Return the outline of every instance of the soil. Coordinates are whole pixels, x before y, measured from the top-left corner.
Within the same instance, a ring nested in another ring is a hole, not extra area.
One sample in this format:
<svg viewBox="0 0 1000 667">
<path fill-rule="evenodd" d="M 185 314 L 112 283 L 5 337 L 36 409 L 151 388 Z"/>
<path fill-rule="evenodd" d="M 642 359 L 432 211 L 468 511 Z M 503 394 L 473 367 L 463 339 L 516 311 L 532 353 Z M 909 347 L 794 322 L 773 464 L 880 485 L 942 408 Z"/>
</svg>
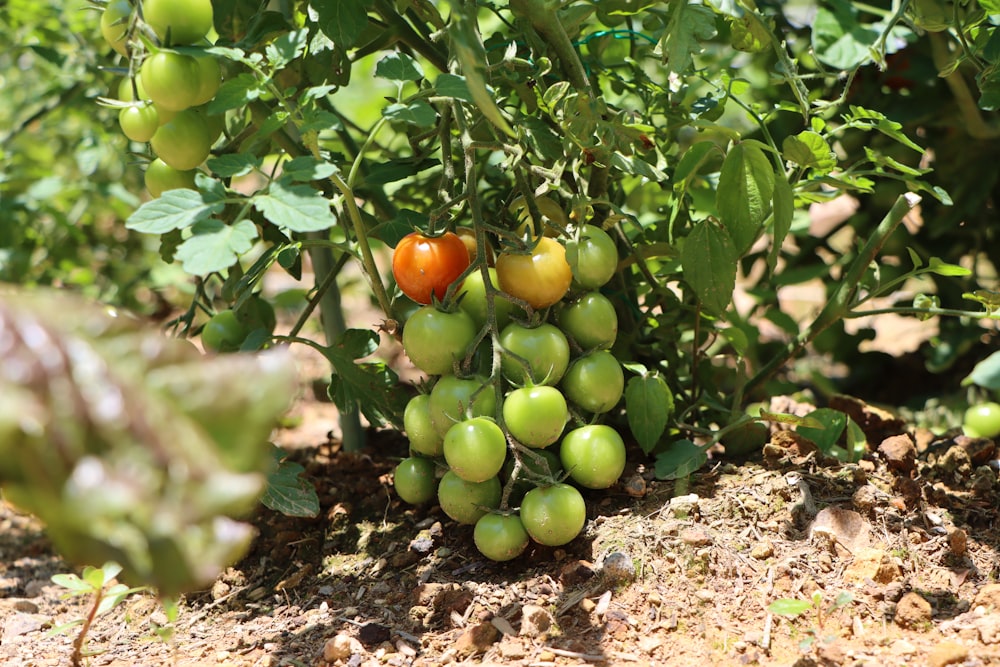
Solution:
<svg viewBox="0 0 1000 667">
<path fill-rule="evenodd" d="M 408 507 L 392 492 L 391 471 L 407 450 L 405 438 L 391 431 L 370 431 L 370 446 L 362 453 L 344 452 L 336 436 L 336 410 L 307 389 L 289 423 L 276 437 L 304 465 L 320 496 L 322 511 L 316 519 L 290 518 L 262 508 L 252 519 L 260 532 L 250 553 L 207 590 L 183 597 L 178 618 L 171 625 L 155 597 L 137 593 L 97 619 L 87 635 L 85 665 L 124 667 L 298 667 L 472 664 L 519 666 L 607 665 L 793 665 L 797 666 L 1000 665 L 1000 487 L 997 444 L 948 434 L 938 436 L 854 398 L 835 399 L 865 429 L 871 451 L 855 465 L 826 458 L 807 442 L 774 426 L 766 447 L 741 460 L 715 452 L 709 463 L 683 482 L 657 480 L 638 450 L 620 483 L 608 491 L 586 493 L 589 511 L 584 533 L 562 549 L 534 546 L 516 560 L 501 564 L 483 559 L 473 544 L 471 527 L 455 525 L 436 506 Z M 20 667 L 69 666 L 76 631 L 53 631 L 86 616 L 90 599 L 64 596 L 50 576 L 74 570 L 54 553 L 39 522 L 0 503 L 0 666 Z M 812 408 L 780 396 L 771 402 L 774 411 L 799 413 Z"/>
</svg>

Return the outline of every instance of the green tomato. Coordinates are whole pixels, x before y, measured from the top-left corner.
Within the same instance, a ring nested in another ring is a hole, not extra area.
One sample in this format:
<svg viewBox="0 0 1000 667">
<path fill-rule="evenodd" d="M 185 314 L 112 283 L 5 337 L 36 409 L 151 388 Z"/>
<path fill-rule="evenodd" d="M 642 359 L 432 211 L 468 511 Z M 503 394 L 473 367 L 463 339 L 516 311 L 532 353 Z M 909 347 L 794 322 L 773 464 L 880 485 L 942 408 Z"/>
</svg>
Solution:
<svg viewBox="0 0 1000 667">
<path fill-rule="evenodd" d="M 118 99 L 122 101 L 129 102 L 141 101 L 151 103 L 157 112 L 158 125 L 163 125 L 173 119 L 176 115 L 176 111 L 169 110 L 155 104 L 146 93 L 141 81 L 141 77 L 134 78 L 134 86 L 135 90 L 133 90 L 133 79 L 125 78 L 119 83 L 118 90 Z"/>
<path fill-rule="evenodd" d="M 569 418 L 568 406 L 563 395 L 557 388 L 549 386 L 535 386 L 515 389 L 508 394 L 503 403 L 502 410 L 504 421 L 511 435 L 523 445 L 536 448 L 544 448 L 557 441 L 562 433 Z"/>
<path fill-rule="evenodd" d="M 426 503 L 435 498 L 437 494 L 437 481 L 435 477 L 435 465 L 430 459 L 415 457 L 409 457 L 400 462 L 395 469 L 394 478 L 394 487 L 397 493 L 403 501 L 414 505 Z"/>
<path fill-rule="evenodd" d="M 501 362 L 503 374 L 513 384 L 555 385 L 563 376 L 569 364 L 570 350 L 566 337 L 555 325 L 544 323 L 532 329 L 515 322 L 504 328 L 500 335 L 500 343 L 504 353 Z M 529 363 L 527 368 L 517 357 Z"/>
<path fill-rule="evenodd" d="M 248 333 L 232 310 L 224 310 L 213 315 L 204 326 L 201 332 L 202 343 L 206 349 L 215 352 L 230 352 L 239 350 Z"/>
<path fill-rule="evenodd" d="M 562 380 L 561 385 L 566 397 L 575 404 L 593 413 L 601 413 L 608 412 L 617 405 L 624 391 L 624 374 L 621 365 L 610 352 L 602 350 L 591 353 L 579 358 L 570 366 Z"/>
<path fill-rule="evenodd" d="M 511 560 L 522 554 L 529 544 L 529 536 L 520 519 L 517 515 L 505 515 L 490 513 L 480 518 L 476 523 L 474 531 L 474 542 L 479 551 L 489 559 L 499 562 Z"/>
<path fill-rule="evenodd" d="M 210 54 L 205 54 L 194 57 L 199 71 L 198 80 L 199 84 L 197 93 L 193 106 L 201 105 L 205 104 L 213 99 L 221 86 L 222 78 L 222 73 L 221 66 L 217 57 Z"/>
<path fill-rule="evenodd" d="M 973 437 L 993 438 L 1000 435 L 1000 404 L 993 402 L 985 402 L 969 408 L 964 414 L 963 429 L 966 436 Z"/>
<path fill-rule="evenodd" d="M 404 351 L 415 366 L 429 375 L 441 375 L 451 373 L 455 362 L 463 360 L 476 336 L 477 328 L 469 315 L 463 311 L 444 312 L 434 306 L 428 305 L 421 308 L 408 319 L 403 327 L 402 342 Z"/>
<path fill-rule="evenodd" d="M 124 56 L 128 56 L 127 42 L 129 23 L 132 8 L 127 0 L 112 0 L 107 5 L 101 17 L 100 26 L 102 34 L 107 42 L 115 51 Z"/>
<path fill-rule="evenodd" d="M 503 431 L 490 417 L 477 417 L 454 424 L 446 433 L 443 444 L 444 457 L 451 470 L 465 481 L 474 482 L 481 482 L 497 476 L 503 466 L 507 453 L 507 443 Z"/>
<path fill-rule="evenodd" d="M 196 170 L 178 170 L 168 165 L 158 158 L 154 160 L 147 166 L 144 176 L 145 185 L 152 196 L 157 199 L 164 192 L 175 189 L 195 189 L 195 180 Z"/>
<path fill-rule="evenodd" d="M 196 168 L 209 157 L 213 141 L 209 128 L 204 119 L 197 111 L 189 109 L 180 112 L 170 121 L 160 127 L 150 141 L 153 150 L 162 161 L 178 170 L 190 170 Z"/>
<path fill-rule="evenodd" d="M 200 66 L 194 57 L 168 51 L 160 51 L 149 56 L 143 63 L 140 69 L 140 76 L 144 90 L 151 100 L 160 107 L 174 111 L 181 111 L 194 106 L 201 84 Z"/>
<path fill-rule="evenodd" d="M 487 308 L 485 286 L 481 271 L 475 271 L 466 277 L 455 298 L 461 297 L 459 304 L 460 308 L 469 314 L 479 330 L 487 323 Z M 511 315 L 514 309 L 513 303 L 498 294 L 494 300 L 494 305 L 498 330 L 501 330 L 509 324 Z M 495 268 L 489 266 L 488 271 L 492 283 L 495 288 L 498 284 Z"/>
<path fill-rule="evenodd" d="M 211 0 L 143 0 L 143 19 L 153 30 L 162 43 L 168 43 L 174 45 L 189 45 L 197 43 L 206 37 L 213 28 L 213 9 Z"/>
<path fill-rule="evenodd" d="M 451 375 L 441 376 L 431 390 L 429 408 L 431 423 L 439 435 L 443 438 L 454 424 L 469 418 L 480 416 L 495 416 L 496 402 L 493 387 L 484 380 L 475 378 L 461 379 Z"/>
<path fill-rule="evenodd" d="M 617 248 L 612 237 L 599 227 L 592 225 L 584 225 L 577 238 L 571 239 L 566 245 L 566 259 L 569 264 L 576 283 L 586 289 L 595 289 L 607 283 L 617 270 L 618 260 Z"/>
<path fill-rule="evenodd" d="M 577 489 L 567 484 L 560 483 L 549 486 L 535 488 L 525 494 L 520 509 L 521 520 L 530 537 L 540 544 L 553 547 L 567 544 L 580 534 L 586 521 L 586 507 L 583 497 Z"/>
<path fill-rule="evenodd" d="M 499 507 L 502 493 L 502 488 L 498 478 L 494 477 L 481 482 L 469 482 L 462 479 L 452 471 L 447 471 L 438 484 L 438 502 L 445 514 L 458 523 L 469 525 L 474 525 L 492 509 Z"/>
<path fill-rule="evenodd" d="M 568 304 L 558 312 L 558 325 L 582 350 L 610 349 L 617 338 L 618 328 L 618 318 L 614 306 L 610 300 L 599 292 L 593 291 L 584 294 L 574 301 Z"/>
<path fill-rule="evenodd" d="M 139 104 L 121 109 L 119 113 L 119 124 L 126 137 L 133 141 L 144 143 L 151 139 L 159 127 L 159 117 L 156 107 L 151 103 L 139 103 Z"/>
<path fill-rule="evenodd" d="M 405 431 L 412 451 L 431 457 L 441 456 L 443 452 L 443 438 L 435 429 L 431 420 L 430 411 L 430 394 L 419 394 L 411 399 L 406 405 L 403 418 Z"/>
<path fill-rule="evenodd" d="M 593 489 L 605 489 L 614 484 L 624 471 L 626 460 L 626 448 L 621 436 L 614 428 L 606 425 L 588 425 L 570 431 L 563 439 L 560 448 L 560 457 L 563 466 L 573 480 L 582 486 Z"/>
</svg>

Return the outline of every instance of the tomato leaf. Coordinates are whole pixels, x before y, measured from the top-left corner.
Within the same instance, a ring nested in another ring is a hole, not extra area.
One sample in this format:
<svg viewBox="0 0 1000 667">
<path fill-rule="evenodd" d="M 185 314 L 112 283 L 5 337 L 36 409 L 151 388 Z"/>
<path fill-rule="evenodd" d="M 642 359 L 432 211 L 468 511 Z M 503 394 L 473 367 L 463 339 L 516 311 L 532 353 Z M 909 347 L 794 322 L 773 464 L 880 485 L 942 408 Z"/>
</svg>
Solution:
<svg viewBox="0 0 1000 667">
<path fill-rule="evenodd" d="M 687 477 L 700 468 L 708 461 L 707 450 L 686 439 L 673 442 L 668 449 L 657 456 L 655 464 L 655 475 L 657 479 L 666 480 Z"/>
<path fill-rule="evenodd" d="M 290 184 L 284 178 L 273 181 L 266 193 L 257 194 L 253 198 L 253 206 L 271 222 L 284 231 L 297 232 L 322 231 L 334 226 L 336 222 L 328 201 L 320 192 L 311 186 L 303 184 Z"/>
<path fill-rule="evenodd" d="M 807 130 L 794 135 L 790 135 L 785 138 L 782 144 L 782 157 L 801 166 L 813 169 L 821 173 L 828 173 L 837 166 L 836 156 L 824 138 L 820 134 Z"/>
<path fill-rule="evenodd" d="M 437 113 L 431 105 L 423 100 L 417 100 L 407 104 L 394 103 L 383 109 L 383 115 L 389 119 L 406 123 L 421 128 L 429 128 L 435 125 L 437 118 Z"/>
<path fill-rule="evenodd" d="M 444 73 L 439 75 L 435 81 L 434 86 L 439 95 L 456 99 L 467 102 L 472 102 L 473 100 L 469 87 L 464 77 L 451 74 Z"/>
<path fill-rule="evenodd" d="M 318 24 L 321 31 L 335 43 L 338 48 L 345 50 L 354 45 L 368 23 L 367 9 L 373 4 L 371 0 L 311 0 L 310 7 L 318 14 Z"/>
<path fill-rule="evenodd" d="M 809 426 L 799 425 L 796 429 L 798 433 L 815 443 L 820 450 L 828 454 L 832 452 L 836 446 L 847 425 L 847 415 L 841 411 L 828 408 L 820 408 L 808 414 L 806 418 L 815 420 L 821 424 L 819 428 Z"/>
<path fill-rule="evenodd" d="M 669 23 L 659 46 L 664 64 L 668 67 L 670 72 L 681 74 L 693 65 L 694 55 L 701 52 L 703 42 L 716 35 L 715 18 L 711 9 L 707 7 L 686 2 L 678 2 L 671 5 Z"/>
<path fill-rule="evenodd" d="M 424 73 L 420 64 L 407 54 L 400 52 L 393 52 L 380 59 L 376 65 L 375 75 L 382 78 L 398 81 L 418 81 L 424 77 Z"/>
<path fill-rule="evenodd" d="M 334 370 L 328 390 L 328 395 L 342 412 L 349 414 L 357 412 L 358 408 L 372 424 L 390 424 L 398 428 L 402 425 L 402 415 L 409 397 L 398 389 L 398 375 L 383 362 L 357 363 L 357 359 L 369 356 L 377 346 L 378 336 L 372 330 L 347 330 L 334 345 L 323 349 L 323 353 L 330 362 Z"/>
<path fill-rule="evenodd" d="M 453 11 L 453 19 L 449 34 L 453 51 L 460 65 L 470 94 L 478 108 L 489 121 L 508 136 L 516 136 L 497 104 L 493 93 L 487 88 L 484 65 L 487 61 L 484 45 L 478 32 L 475 17 L 464 11 Z"/>
<path fill-rule="evenodd" d="M 227 225 L 216 219 L 209 219 L 197 223 L 192 229 L 193 235 L 179 245 L 174 256 L 181 261 L 183 269 L 191 275 L 205 275 L 228 268 L 243 254 L 250 250 L 258 236 L 256 226 L 250 220 L 243 220 L 233 225 Z"/>
<path fill-rule="evenodd" d="M 287 516 L 300 517 L 316 517 L 320 509 L 318 495 L 313 484 L 303 477 L 304 467 L 297 463 L 283 459 L 268 476 L 266 489 L 261 499 L 262 504 L 271 509 Z"/>
<path fill-rule="evenodd" d="M 994 352 L 985 359 L 976 364 L 971 373 L 962 381 L 962 385 L 974 384 L 981 387 L 992 390 L 1000 389 L 1000 352 Z"/>
<path fill-rule="evenodd" d="M 735 286 L 737 253 L 728 231 L 710 219 L 697 224 L 685 240 L 681 250 L 681 263 L 684 277 L 706 310 L 713 314 L 721 314 L 730 304 Z"/>
<path fill-rule="evenodd" d="M 772 240 L 767 259 L 767 263 L 771 271 L 775 270 L 781 247 L 792 226 L 794 215 L 794 201 L 795 197 L 793 189 L 783 174 L 776 174 L 773 195 L 773 215 Z"/>
<path fill-rule="evenodd" d="M 145 203 L 126 220 L 126 228 L 144 233 L 162 234 L 175 230 L 185 229 L 224 210 L 224 203 L 210 193 L 204 193 L 187 189 L 178 189 L 165 192 L 158 198 Z"/>
<path fill-rule="evenodd" d="M 735 144 L 726 155 L 720 174 L 716 200 L 718 215 L 732 237 L 737 255 L 745 253 L 757 237 L 761 226 L 769 212 L 774 188 L 775 173 L 771 162 L 759 147 L 744 142 Z"/>
<path fill-rule="evenodd" d="M 630 429 L 643 451 L 648 454 L 654 449 L 665 431 L 668 422 L 674 411 L 673 397 L 664 379 L 657 373 L 630 378 L 625 391 L 626 413 Z"/>
</svg>

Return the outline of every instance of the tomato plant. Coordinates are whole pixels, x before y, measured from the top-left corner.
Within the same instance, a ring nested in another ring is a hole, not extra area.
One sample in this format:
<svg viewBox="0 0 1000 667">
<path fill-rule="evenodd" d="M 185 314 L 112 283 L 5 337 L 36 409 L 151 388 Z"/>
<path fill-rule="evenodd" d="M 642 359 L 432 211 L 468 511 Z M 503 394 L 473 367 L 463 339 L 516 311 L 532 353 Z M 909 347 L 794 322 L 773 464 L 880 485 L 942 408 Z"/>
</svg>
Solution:
<svg viewBox="0 0 1000 667">
<path fill-rule="evenodd" d="M 516 298 L 523 300 L 536 309 L 542 309 L 554 305 L 566 294 L 572 281 L 572 271 L 566 260 L 566 250 L 557 240 L 547 237 L 540 237 L 530 253 L 502 252 L 497 259 L 496 267 L 500 289 Z"/>
<path fill-rule="evenodd" d="M 465 481 L 474 482 L 481 482 L 499 475 L 507 454 L 507 443 L 503 432 L 495 421 L 487 417 L 476 417 L 458 422 L 451 426 L 444 437 L 443 448 L 444 457 L 451 470 Z"/>
<path fill-rule="evenodd" d="M 966 435 L 972 437 L 979 437 L 992 438 L 1000 435 L 1000 404 L 993 402 L 984 402 L 972 406 L 965 411 L 963 421 L 963 429 Z"/>
<path fill-rule="evenodd" d="M 514 385 L 535 384 L 544 384 L 553 385 L 559 382 L 569 365 L 570 351 L 568 342 L 564 334 L 554 325 L 547 323 L 534 327 L 528 327 L 512 321 L 500 334 L 500 344 L 504 353 L 502 359 L 502 367 L 505 377 Z"/>
<path fill-rule="evenodd" d="M 201 90 L 201 69 L 195 57 L 170 51 L 160 51 L 149 56 L 142 64 L 139 73 L 145 93 L 158 106 L 171 111 L 181 111 L 193 107 Z"/>
<path fill-rule="evenodd" d="M 427 456 L 434 457 L 443 455 L 443 438 L 434 427 L 431 419 L 429 394 L 419 394 L 408 401 L 403 416 L 404 430 L 408 438 L 411 451 Z"/>
<path fill-rule="evenodd" d="M 168 165 L 158 158 L 149 163 L 144 174 L 144 181 L 147 189 L 154 198 L 160 196 L 163 192 L 174 189 L 195 189 L 195 170 L 178 170 Z"/>
<path fill-rule="evenodd" d="M 438 484 L 438 501 L 442 511 L 453 520 L 461 524 L 474 525 L 492 509 L 498 508 L 501 498 L 502 488 L 498 478 L 494 477 L 481 482 L 471 482 L 464 480 L 452 471 L 447 471 Z"/>
<path fill-rule="evenodd" d="M 569 418 L 568 406 L 563 395 L 557 388 L 549 386 L 532 386 L 514 389 L 505 398 L 501 407 L 504 421 L 512 436 L 522 444 L 530 447 L 544 448 L 557 441 L 562 433 Z"/>
<path fill-rule="evenodd" d="M 408 319 L 403 329 L 402 340 L 404 351 L 416 367 L 430 375 L 440 375 L 452 372 L 454 364 L 464 358 L 477 333 L 473 320 L 466 312 L 459 310 L 449 312 L 443 311 L 434 306 L 423 306 Z"/>
<path fill-rule="evenodd" d="M 445 297 L 448 287 L 463 273 L 470 263 L 469 253 L 465 244 L 454 232 L 448 232 L 434 237 L 425 235 L 419 232 L 412 232 L 400 240 L 393 251 L 392 260 L 392 271 L 394 279 L 402 292 L 416 303 L 423 304 L 431 304 L 432 294 L 440 300 Z"/>
<path fill-rule="evenodd" d="M 143 19 L 153 30 L 161 42 L 173 45 L 186 45 L 198 43 L 213 29 L 213 9 L 211 0 L 143 0 Z"/>
<path fill-rule="evenodd" d="M 179 112 L 168 122 L 160 126 L 149 142 L 158 157 L 169 166 L 181 171 L 194 169 L 203 163 L 209 156 L 213 140 L 210 129 L 203 116 L 194 110 L 189 109 Z"/>
<path fill-rule="evenodd" d="M 248 332 L 244 326 L 240 323 L 234 311 L 230 310 L 223 310 L 215 314 L 206 322 L 201 332 L 201 339 L 205 349 L 216 352 L 230 352 L 238 350 L 247 336 Z"/>
<path fill-rule="evenodd" d="M 474 543 L 481 553 L 489 559 L 500 562 L 511 560 L 522 554 L 529 544 L 529 536 L 518 516 L 492 513 L 487 513 L 476 522 L 474 530 Z"/>
<path fill-rule="evenodd" d="M 464 379 L 447 375 L 441 377 L 435 384 L 430 393 L 429 409 L 431 422 L 435 429 L 443 438 L 452 425 L 469 417 L 484 416 L 491 416 L 495 414 L 495 395 L 491 386 L 481 379 L 471 378 Z"/>
<path fill-rule="evenodd" d="M 618 318 L 613 303 L 600 292 L 592 291 L 584 294 L 566 305 L 558 311 L 557 315 L 559 327 L 581 348 L 586 351 L 610 348 L 617 339 L 618 329 Z"/>
<path fill-rule="evenodd" d="M 624 375 L 620 362 L 609 352 L 604 349 L 588 354 L 575 360 L 569 367 L 560 385 L 569 400 L 590 412 L 599 413 L 608 412 L 617 405 L 624 392 Z"/>
<path fill-rule="evenodd" d="M 527 532 L 536 542 L 548 546 L 561 546 L 571 541 L 582 531 L 586 518 L 586 508 L 584 499 L 577 489 L 567 484 L 559 483 L 548 486 L 538 487 L 527 492 L 522 500 L 520 512 L 522 522 Z"/>
<path fill-rule="evenodd" d="M 583 226 L 574 237 L 567 242 L 566 259 L 571 269 L 574 281 L 586 289 L 594 289 L 602 286 L 609 281 L 616 271 L 618 262 L 618 253 L 614 240 L 600 227 L 588 224 Z"/>
<path fill-rule="evenodd" d="M 425 458 L 411 456 L 400 462 L 395 468 L 393 480 L 395 490 L 403 501 L 414 505 L 426 503 L 435 498 L 437 494 L 437 481 L 435 475 L 435 466 L 432 460 Z"/>
<path fill-rule="evenodd" d="M 626 450 L 623 439 L 615 429 L 603 424 L 593 424 L 574 429 L 565 435 L 560 446 L 560 456 L 562 465 L 574 481 L 587 488 L 596 489 L 608 488 L 618 480 L 624 470 L 626 462 Z"/>
</svg>

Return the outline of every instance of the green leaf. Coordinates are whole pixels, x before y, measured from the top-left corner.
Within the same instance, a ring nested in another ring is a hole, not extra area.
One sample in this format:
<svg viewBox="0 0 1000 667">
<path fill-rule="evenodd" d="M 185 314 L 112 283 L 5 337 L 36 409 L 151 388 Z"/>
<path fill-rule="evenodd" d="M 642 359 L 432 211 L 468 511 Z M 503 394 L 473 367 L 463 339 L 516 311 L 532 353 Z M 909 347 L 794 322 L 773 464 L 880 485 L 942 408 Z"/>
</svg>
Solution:
<svg viewBox="0 0 1000 667">
<path fill-rule="evenodd" d="M 671 73 L 684 74 L 693 64 L 695 55 L 702 51 L 701 42 L 711 39 L 716 33 L 714 13 L 710 9 L 704 6 L 683 1 L 671 2 L 670 19 L 659 46 L 663 62 Z"/>
<path fill-rule="evenodd" d="M 189 274 L 203 276 L 229 268 L 242 255 L 250 250 L 258 235 L 256 226 L 250 220 L 243 220 L 233 225 L 227 225 L 216 219 L 209 219 L 197 223 L 192 229 L 193 235 L 187 239 L 177 248 L 176 258 L 182 262 L 183 269 Z"/>
<path fill-rule="evenodd" d="M 435 81 L 435 88 L 438 94 L 445 97 L 450 97 L 467 102 L 474 102 L 471 93 L 464 77 L 445 73 L 439 75 Z"/>
<path fill-rule="evenodd" d="M 908 138 L 902 130 L 902 125 L 898 122 L 889 120 L 883 113 L 857 106 L 851 105 L 849 114 L 845 115 L 844 119 L 854 126 L 867 130 L 876 130 L 919 153 L 923 154 L 925 150 Z"/>
<path fill-rule="evenodd" d="M 848 417 L 847 422 L 846 440 L 847 458 L 847 462 L 857 462 L 865 455 L 868 449 L 868 444 L 866 436 L 864 432 L 861 428 L 852 418 Z"/>
<path fill-rule="evenodd" d="M 177 189 L 165 192 L 158 198 L 145 203 L 126 220 L 126 228 L 144 233 L 162 234 L 175 230 L 184 229 L 221 212 L 224 208 L 224 203 L 210 193 L 204 193 L 187 189 Z"/>
<path fill-rule="evenodd" d="M 286 65 L 299 58 L 304 51 L 309 39 L 308 30 L 301 29 L 293 31 L 286 32 L 272 41 L 266 46 L 265 51 L 270 65 L 277 70 L 283 69 Z"/>
<path fill-rule="evenodd" d="M 259 98 L 264 91 L 263 87 L 251 73 L 241 73 L 224 81 L 214 97 L 209 103 L 206 108 L 207 113 L 212 114 L 222 113 L 229 110 L 242 108 L 251 102 Z"/>
<path fill-rule="evenodd" d="M 420 172 L 437 167 L 440 163 L 437 159 L 425 158 L 418 161 L 408 157 L 369 165 L 362 181 L 364 185 L 383 185 L 399 181 L 416 176 Z"/>
<path fill-rule="evenodd" d="M 372 0 L 312 0 L 309 5 L 317 13 L 319 29 L 341 50 L 345 50 L 354 45 L 368 23 L 367 10 L 372 4 Z"/>
<path fill-rule="evenodd" d="M 762 224 L 770 210 L 775 178 L 774 169 L 764 152 L 757 146 L 739 143 L 733 146 L 727 154 L 721 170 L 716 200 L 719 217 L 731 236 L 738 257 L 748 250 L 758 235 Z"/>
<path fill-rule="evenodd" d="M 255 169 L 260 167 L 261 163 L 260 158 L 250 153 L 236 153 L 211 158 L 207 161 L 207 165 L 212 173 L 222 178 L 228 178 L 242 176 L 251 173 Z"/>
<path fill-rule="evenodd" d="M 767 28 L 748 14 L 744 14 L 742 17 L 734 18 L 730 20 L 731 30 L 731 43 L 734 49 L 751 53 L 761 53 L 771 48 L 771 33 Z"/>
<path fill-rule="evenodd" d="M 430 128 L 434 126 L 437 120 L 437 113 L 431 105 L 423 100 L 417 100 L 407 104 L 394 103 L 388 106 L 383 110 L 383 115 L 389 119 L 406 123 L 421 128 Z"/>
<path fill-rule="evenodd" d="M 658 374 L 645 374 L 630 379 L 625 390 L 626 414 L 630 429 L 643 451 L 649 454 L 659 442 L 674 411 L 673 397 L 664 379 Z"/>
<path fill-rule="evenodd" d="M 357 363 L 357 359 L 369 355 L 372 350 L 372 336 L 375 332 L 368 330 L 347 330 L 336 344 L 325 349 L 324 353 L 334 369 L 328 392 L 330 397 L 342 412 L 349 414 L 360 411 L 373 424 L 391 424 L 398 427 L 402 422 L 402 414 L 409 397 L 398 389 L 398 375 L 383 362 Z"/>
<path fill-rule="evenodd" d="M 971 270 L 961 266 L 947 263 L 936 257 L 932 257 L 929 261 L 926 271 L 932 273 L 943 276 L 947 276 L 958 277 L 971 275 Z"/>
<path fill-rule="evenodd" d="M 705 449 L 684 438 L 671 444 L 668 449 L 657 456 L 655 463 L 655 475 L 657 479 L 666 480 L 687 477 L 703 466 L 707 462 L 708 457 Z"/>
<path fill-rule="evenodd" d="M 328 202 L 319 191 L 309 185 L 301 184 L 290 185 L 283 178 L 274 181 L 265 193 L 256 194 L 253 198 L 253 205 L 268 220 L 284 231 L 295 232 L 324 231 L 337 223 Z"/>
<path fill-rule="evenodd" d="M 339 171 L 337 165 L 323 160 L 319 160 L 311 156 L 300 156 L 281 164 L 281 172 L 284 178 L 293 181 L 301 181 L 306 182 L 326 179 Z"/>
<path fill-rule="evenodd" d="M 794 618 L 812 609 L 813 605 L 811 601 L 800 599 L 778 599 L 771 603 L 767 608 L 770 613 Z"/>
<path fill-rule="evenodd" d="M 782 244 L 790 231 L 794 217 L 794 201 L 795 197 L 793 189 L 783 174 L 776 174 L 773 195 L 773 213 L 772 242 L 768 252 L 767 263 L 771 271 L 775 272 Z"/>
<path fill-rule="evenodd" d="M 782 157 L 803 167 L 811 168 L 825 174 L 833 170 L 837 164 L 836 156 L 824 138 L 816 132 L 809 130 L 788 136 L 782 142 Z"/>
<path fill-rule="evenodd" d="M 419 63 L 410 56 L 401 52 L 393 52 L 380 59 L 376 65 L 375 75 L 382 78 L 398 81 L 418 81 L 424 77 L 424 72 Z"/>
<path fill-rule="evenodd" d="M 835 68 L 843 70 L 851 70 L 871 60 L 872 50 L 881 35 L 881 31 L 860 23 L 857 19 L 857 11 L 848 0 L 831 0 L 818 6 L 812 29 L 812 42 L 816 55 L 821 62 Z"/>
<path fill-rule="evenodd" d="M 820 408 L 805 416 L 822 424 L 819 428 L 801 425 L 796 428 L 797 432 L 815 443 L 820 450 L 828 454 L 832 452 L 836 446 L 847 425 L 847 415 L 841 411 L 828 408 Z"/>
<path fill-rule="evenodd" d="M 67 593 L 62 597 L 67 597 L 85 594 L 91 594 L 95 592 L 93 585 L 82 579 L 75 574 L 68 574 L 61 573 L 50 576 L 51 581 L 61 587 L 67 589 Z"/>
<path fill-rule="evenodd" d="M 1000 389 L 1000 352 L 994 352 L 985 359 L 976 364 L 971 373 L 963 380 L 962 385 L 974 384 L 989 390 L 996 390 Z"/>
<path fill-rule="evenodd" d="M 303 477 L 305 470 L 300 464 L 283 459 L 268 476 L 266 489 L 261 499 L 262 504 L 273 510 L 292 517 L 316 517 L 319 513 L 320 508 L 318 495 L 313 484 Z"/>
<path fill-rule="evenodd" d="M 684 278 L 694 291 L 702 305 L 710 313 L 718 315 L 725 311 L 731 302 L 735 284 L 738 255 L 728 232 L 724 227 L 710 220 L 706 220 L 697 224 L 685 240 L 681 249 L 680 257 Z"/>
<path fill-rule="evenodd" d="M 472 99 L 483 115 L 495 126 L 510 137 L 517 136 L 497 105 L 495 95 L 487 88 L 484 65 L 487 61 L 486 52 L 479 34 L 474 9 L 463 6 L 453 10 L 452 23 L 449 29 L 452 51 L 459 63 Z"/>
</svg>

